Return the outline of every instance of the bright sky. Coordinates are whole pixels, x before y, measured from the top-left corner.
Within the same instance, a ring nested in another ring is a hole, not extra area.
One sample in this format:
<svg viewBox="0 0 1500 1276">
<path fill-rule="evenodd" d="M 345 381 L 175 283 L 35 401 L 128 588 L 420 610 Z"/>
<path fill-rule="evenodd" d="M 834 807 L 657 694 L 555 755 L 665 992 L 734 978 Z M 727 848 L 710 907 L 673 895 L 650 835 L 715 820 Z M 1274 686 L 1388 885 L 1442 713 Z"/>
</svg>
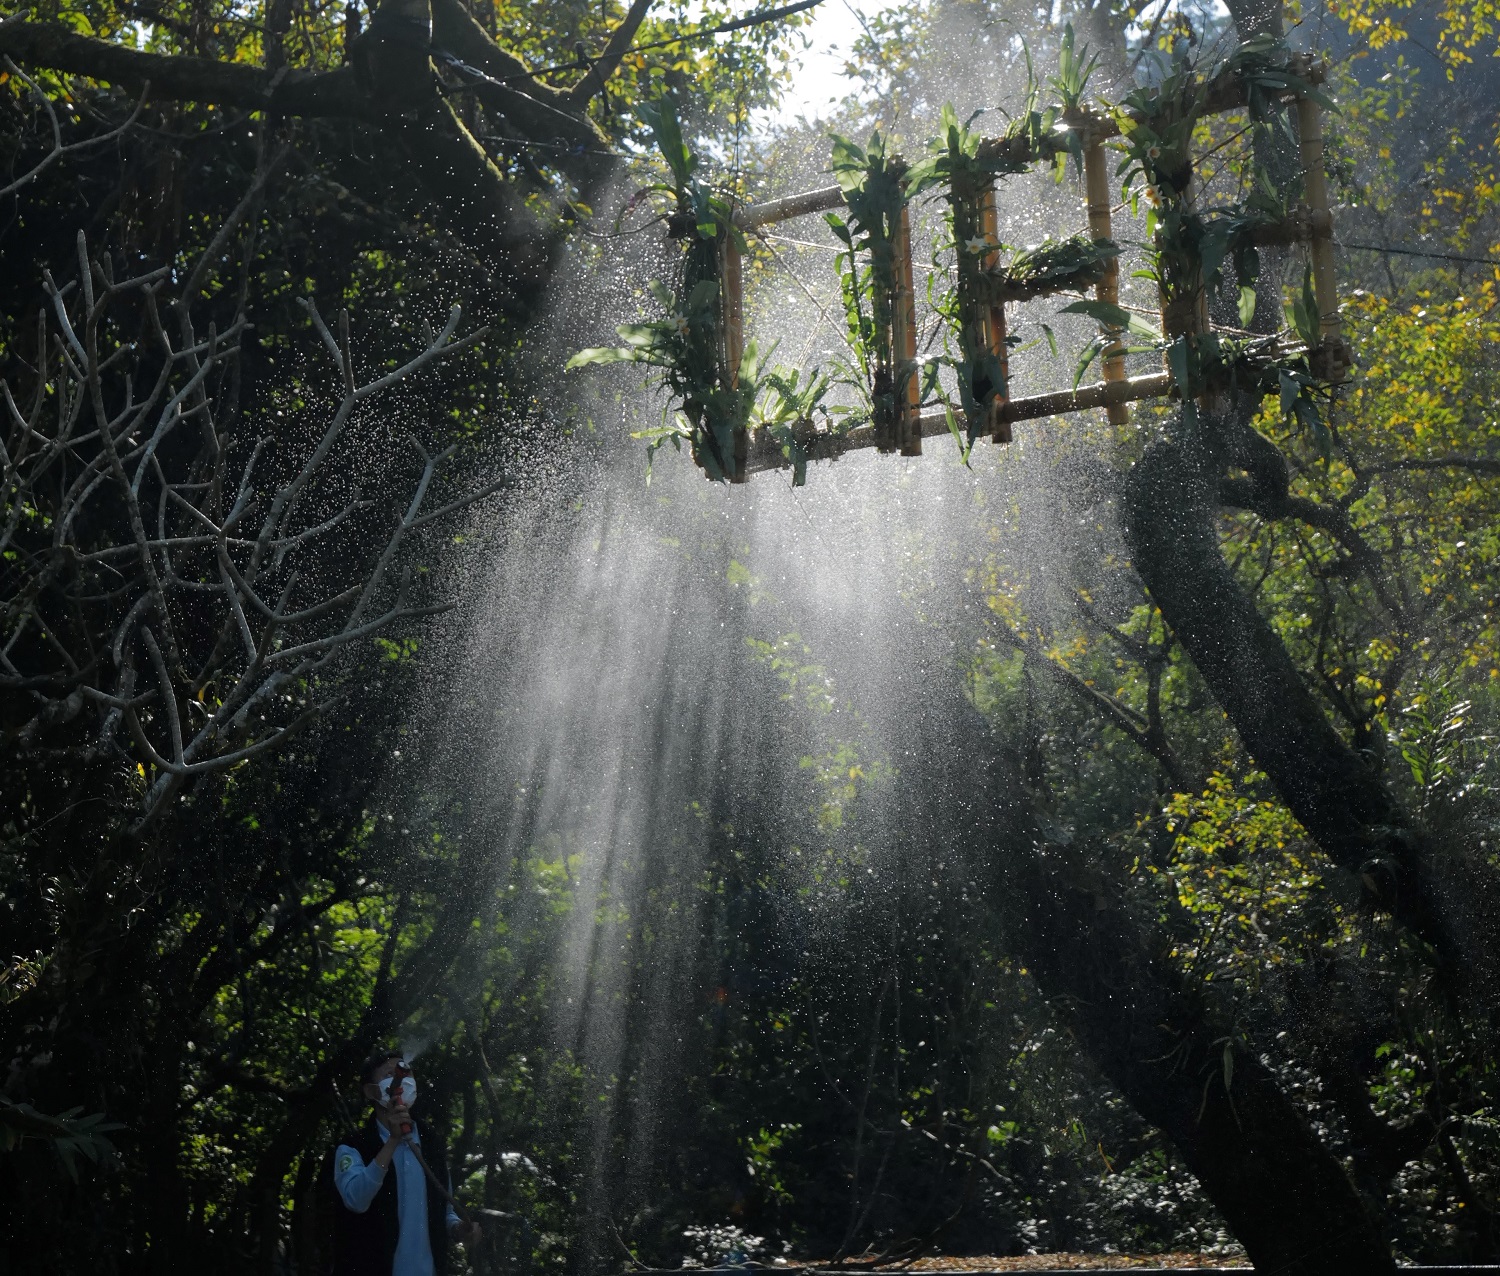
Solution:
<svg viewBox="0 0 1500 1276">
<path fill-rule="evenodd" d="M 813 43 L 800 57 L 802 65 L 794 70 L 794 80 L 778 108 L 768 116 L 771 123 L 790 122 L 803 113 L 811 119 L 826 111 L 829 103 L 843 96 L 853 86 L 840 73 L 846 53 L 860 29 L 855 10 L 867 16 L 880 12 L 892 4 L 894 0 L 823 0 L 812 12 L 812 22 L 802 31 Z"/>
</svg>

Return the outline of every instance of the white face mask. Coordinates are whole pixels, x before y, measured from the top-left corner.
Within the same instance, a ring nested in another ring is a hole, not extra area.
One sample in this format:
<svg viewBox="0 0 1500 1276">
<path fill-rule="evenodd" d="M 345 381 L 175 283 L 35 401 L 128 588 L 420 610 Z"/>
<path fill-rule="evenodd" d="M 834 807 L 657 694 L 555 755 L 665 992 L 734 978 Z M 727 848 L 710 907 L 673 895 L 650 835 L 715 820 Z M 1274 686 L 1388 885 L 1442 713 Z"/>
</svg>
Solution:
<svg viewBox="0 0 1500 1276">
<path fill-rule="evenodd" d="M 402 1079 L 398 1093 L 394 1096 L 408 1108 L 412 1106 L 416 1098 L 417 1088 L 414 1076 L 407 1075 Z M 393 1103 L 393 1097 L 391 1092 L 393 1078 L 387 1077 L 381 1079 L 378 1083 L 381 1105 L 388 1107 Z"/>
</svg>

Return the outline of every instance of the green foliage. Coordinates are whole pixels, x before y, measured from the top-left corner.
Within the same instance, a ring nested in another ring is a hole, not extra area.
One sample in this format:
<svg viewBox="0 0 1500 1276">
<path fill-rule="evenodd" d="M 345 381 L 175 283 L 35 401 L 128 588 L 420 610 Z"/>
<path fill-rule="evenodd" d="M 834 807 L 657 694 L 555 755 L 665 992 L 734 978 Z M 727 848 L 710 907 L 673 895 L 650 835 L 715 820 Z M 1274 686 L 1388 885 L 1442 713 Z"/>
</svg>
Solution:
<svg viewBox="0 0 1500 1276">
<path fill-rule="evenodd" d="M 833 377 L 816 367 L 804 374 L 804 370 L 779 368 L 765 372 L 760 378 L 762 393 L 757 400 L 753 424 L 776 443 L 793 468 L 793 486 L 805 485 L 806 469 L 813 443 L 813 423 L 818 413 L 823 411 L 825 426 L 822 435 L 837 435 L 848 428 L 848 423 L 838 423 L 824 406 L 824 401 L 833 384 Z"/>
<path fill-rule="evenodd" d="M 125 1127 L 120 1123 L 107 1120 L 103 1113 L 80 1115 L 83 1109 L 75 1107 L 54 1115 L 38 1112 L 31 1104 L 14 1102 L 0 1094 L 0 1153 L 12 1153 L 27 1139 L 43 1141 L 52 1149 L 71 1181 L 79 1182 L 79 1156 L 94 1166 L 111 1166 L 117 1158 L 116 1150 L 106 1135 Z"/>
<path fill-rule="evenodd" d="M 1080 234 L 1061 240 L 1045 240 L 1039 244 L 1015 250 L 1009 261 L 992 272 L 993 286 L 998 297 L 1006 302 L 1022 301 L 1063 291 L 1080 291 L 1095 286 L 1105 273 L 1106 264 L 1118 258 L 1120 249 L 1113 241 Z"/>
<path fill-rule="evenodd" d="M 1059 55 L 1058 71 L 1047 82 L 1058 94 L 1065 112 L 1076 111 L 1082 106 L 1088 83 L 1101 58 L 1097 52 L 1090 58 L 1087 45 L 1077 50 L 1075 33 L 1071 23 L 1066 23 L 1064 29 Z"/>
<path fill-rule="evenodd" d="M 756 357 L 753 345 L 747 347 L 738 380 L 726 375 L 722 353 L 720 284 L 714 279 L 702 279 L 683 295 L 675 297 L 663 284 L 653 281 L 649 289 L 666 314 L 663 319 L 618 327 L 625 346 L 586 349 L 575 354 L 566 365 L 568 369 L 623 362 L 643 364 L 662 369 L 661 383 L 681 406 L 681 413 L 661 426 L 635 434 L 648 441 L 648 459 L 668 440 L 677 448 L 686 440 L 696 461 L 714 480 L 727 480 L 734 475 L 734 434 L 748 425 L 757 387 L 754 381 Z"/>
<path fill-rule="evenodd" d="M 620 325 L 617 331 L 625 346 L 582 349 L 568 360 L 566 368 L 634 362 L 661 369 L 660 384 L 671 397 L 661 426 L 633 433 L 647 442 L 648 470 L 657 450 L 669 441 L 678 451 L 686 441 L 694 460 L 711 480 L 726 481 L 736 477 L 735 435 L 756 425 L 764 426 L 794 464 L 794 485 L 805 483 L 807 452 L 793 426 L 810 424 L 831 383 L 814 369 L 803 382 L 797 370 L 764 371 L 755 341 L 746 342 L 738 368 L 731 368 L 726 343 L 722 274 L 724 245 L 731 243 L 743 251 L 745 239 L 733 222 L 731 205 L 697 177 L 698 161 L 684 141 L 674 99 L 666 97 L 640 108 L 673 180 L 652 188 L 674 196 L 676 224 L 684 243 L 676 292 L 655 280 L 648 287 L 665 316 L 645 323 Z"/>
<path fill-rule="evenodd" d="M 917 371 L 901 367 L 894 345 L 893 312 L 898 287 L 896 245 L 908 196 L 905 165 L 888 154 L 886 141 L 877 130 L 864 146 L 839 135 L 832 136 L 832 169 L 847 204 L 847 217 L 829 212 L 824 219 L 844 248 L 835 261 L 846 324 L 846 338 L 853 361 L 848 381 L 859 391 L 867 404 L 865 412 L 850 420 L 871 419 L 878 430 L 890 428 L 909 377 Z"/>
<path fill-rule="evenodd" d="M 1175 837 L 1166 868 L 1159 870 L 1169 876 L 1177 902 L 1195 922 L 1195 942 L 1181 945 L 1174 954 L 1204 981 L 1240 981 L 1246 996 L 1257 993 L 1265 973 L 1298 958 L 1306 927 L 1326 928 L 1332 920 L 1323 884 L 1328 865 L 1281 802 L 1264 796 L 1265 776 L 1252 771 L 1239 778 L 1215 771 L 1199 794 L 1174 794 L 1164 807 L 1165 829 Z"/>
</svg>

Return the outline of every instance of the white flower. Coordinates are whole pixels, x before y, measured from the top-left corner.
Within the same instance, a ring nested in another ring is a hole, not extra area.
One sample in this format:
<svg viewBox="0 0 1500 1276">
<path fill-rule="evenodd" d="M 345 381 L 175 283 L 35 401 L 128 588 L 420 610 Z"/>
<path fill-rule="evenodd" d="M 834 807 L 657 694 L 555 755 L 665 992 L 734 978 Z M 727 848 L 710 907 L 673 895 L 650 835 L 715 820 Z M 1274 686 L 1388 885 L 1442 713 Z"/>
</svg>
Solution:
<svg viewBox="0 0 1500 1276">
<path fill-rule="evenodd" d="M 973 255 L 981 255 L 992 250 L 992 245 L 984 236 L 975 236 L 964 241 L 964 247 L 967 252 Z"/>
<path fill-rule="evenodd" d="M 685 317 L 677 313 L 671 313 L 668 318 L 668 322 L 677 334 L 679 336 L 684 337 L 688 335 L 689 330 L 689 326 Z"/>
</svg>

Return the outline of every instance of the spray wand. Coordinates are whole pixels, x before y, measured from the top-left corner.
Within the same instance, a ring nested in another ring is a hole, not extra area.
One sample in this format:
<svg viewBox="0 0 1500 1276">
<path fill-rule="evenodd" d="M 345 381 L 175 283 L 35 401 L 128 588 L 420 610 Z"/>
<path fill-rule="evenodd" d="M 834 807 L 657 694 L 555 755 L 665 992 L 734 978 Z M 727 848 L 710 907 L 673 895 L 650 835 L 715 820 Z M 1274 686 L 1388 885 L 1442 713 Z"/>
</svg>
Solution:
<svg viewBox="0 0 1500 1276">
<path fill-rule="evenodd" d="M 404 1060 L 398 1060 L 389 1080 L 389 1087 L 388 1092 L 394 1102 L 397 1096 L 402 1095 L 404 1088 L 404 1081 L 413 1076 L 411 1069 L 407 1066 Z M 401 1121 L 400 1133 L 405 1137 L 409 1137 L 413 1129 L 410 1119 Z"/>
<path fill-rule="evenodd" d="M 455 1197 L 444 1183 L 439 1180 L 422 1155 L 419 1144 L 410 1140 L 414 1126 L 408 1118 L 400 1121 L 400 1132 L 417 1161 L 429 1180 L 453 1209 L 463 1223 L 468 1224 L 474 1222 L 471 1214 Z M 414 1075 L 404 1060 L 398 1060 L 390 1076 L 388 1094 L 394 1099 L 403 1094 L 404 1081 Z"/>
<path fill-rule="evenodd" d="M 419 1144 L 412 1140 L 413 1126 L 410 1120 L 401 1120 L 400 1131 L 409 1149 L 432 1185 L 452 1208 L 462 1223 L 470 1226 L 475 1222 L 473 1213 L 457 1200 L 446 1184 L 439 1179 L 422 1155 Z M 402 1093 L 404 1080 L 413 1075 L 403 1059 L 397 1063 L 390 1077 L 389 1094 L 398 1095 Z M 502 1219 L 511 1217 L 500 1211 L 484 1209 L 481 1213 L 491 1218 Z"/>
</svg>

